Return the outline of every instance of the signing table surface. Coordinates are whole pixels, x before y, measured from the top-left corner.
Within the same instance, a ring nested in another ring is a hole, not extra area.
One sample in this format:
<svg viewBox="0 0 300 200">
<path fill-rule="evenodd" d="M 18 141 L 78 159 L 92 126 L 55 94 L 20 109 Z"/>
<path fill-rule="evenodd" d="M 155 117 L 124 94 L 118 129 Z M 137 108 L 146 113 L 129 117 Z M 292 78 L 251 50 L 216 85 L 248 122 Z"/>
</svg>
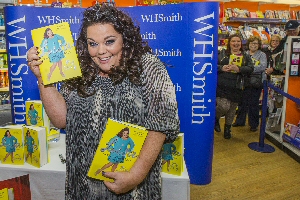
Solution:
<svg viewBox="0 0 300 200">
<path fill-rule="evenodd" d="M 53 142 L 49 143 L 49 152 L 50 162 L 40 168 L 36 168 L 26 163 L 23 165 L 8 165 L 0 164 L 0 181 L 24 175 L 29 174 L 32 199 L 35 200 L 43 199 L 44 200 L 63 200 L 65 191 L 65 177 L 66 169 L 65 164 L 62 163 L 59 157 L 59 153 L 65 156 L 65 135 L 61 134 L 59 142 Z M 162 186 L 163 200 L 169 200 L 167 199 L 178 200 L 190 200 L 190 183 L 188 174 L 186 168 L 182 175 L 183 176 L 175 176 L 163 173 L 162 174 Z"/>
</svg>

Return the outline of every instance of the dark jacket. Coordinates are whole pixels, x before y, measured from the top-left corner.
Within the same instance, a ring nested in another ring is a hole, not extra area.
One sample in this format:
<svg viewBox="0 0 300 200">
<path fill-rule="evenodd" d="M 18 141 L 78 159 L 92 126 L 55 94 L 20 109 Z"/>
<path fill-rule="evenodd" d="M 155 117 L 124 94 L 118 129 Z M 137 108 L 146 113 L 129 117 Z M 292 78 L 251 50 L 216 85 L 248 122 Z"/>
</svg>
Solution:
<svg viewBox="0 0 300 200">
<path fill-rule="evenodd" d="M 273 68 L 272 76 L 273 75 L 283 75 L 284 66 L 282 66 L 284 45 L 285 41 L 279 45 L 278 46 L 278 47 L 272 50 L 271 49 L 270 47 L 265 48 L 261 51 L 265 52 L 265 53 L 267 57 L 267 68 Z M 272 55 L 276 55 L 274 59 L 273 60 Z M 283 41 L 282 39 L 281 42 Z"/>
<path fill-rule="evenodd" d="M 216 96 L 218 97 L 225 98 L 233 102 L 240 102 L 243 90 L 238 88 L 237 84 L 240 80 L 242 78 L 249 75 L 253 72 L 254 68 L 252 60 L 250 56 L 244 53 L 243 54 L 242 66 L 240 68 L 240 72 L 238 73 L 226 72 L 222 71 L 222 67 L 229 64 L 229 59 L 230 55 L 226 54 L 227 53 L 223 50 L 219 53 L 218 58 L 218 72 L 217 87 L 217 91 Z"/>
</svg>

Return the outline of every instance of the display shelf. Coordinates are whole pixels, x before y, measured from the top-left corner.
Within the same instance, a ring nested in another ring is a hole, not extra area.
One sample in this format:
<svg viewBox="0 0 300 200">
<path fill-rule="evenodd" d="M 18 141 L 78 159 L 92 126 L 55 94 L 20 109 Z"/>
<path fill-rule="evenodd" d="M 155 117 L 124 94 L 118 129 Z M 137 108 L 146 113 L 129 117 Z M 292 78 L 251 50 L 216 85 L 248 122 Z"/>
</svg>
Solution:
<svg viewBox="0 0 300 200">
<path fill-rule="evenodd" d="M 273 138 L 277 141 L 281 143 L 282 141 L 282 137 L 281 139 L 279 134 L 272 133 L 271 131 L 266 130 L 265 133 L 266 131 L 266 135 L 267 134 Z"/>
<path fill-rule="evenodd" d="M 288 142 L 283 141 L 283 143 L 282 144 L 288 149 L 295 154 L 300 157 L 300 150 Z"/>
<path fill-rule="evenodd" d="M 4 31 L 5 30 L 5 26 L 0 26 L 0 31 Z"/>
<path fill-rule="evenodd" d="M 292 114 L 290 110 L 287 113 L 287 98 L 283 96 L 283 101 L 281 117 L 280 132 L 280 134 L 275 134 L 267 130 L 265 131 L 267 135 L 271 137 L 272 140 L 275 140 L 275 142 L 281 145 L 282 149 L 288 150 L 295 155 L 298 157 L 293 159 L 300 160 L 300 149 L 299 149 L 294 146 L 295 144 L 292 139 L 292 138 L 288 137 L 284 134 L 285 130 L 284 131 L 285 124 L 286 122 L 294 124 L 296 123 L 291 121 L 291 117 L 287 117 L 288 114 L 293 115 L 292 119 L 297 121 L 300 119 L 294 115 L 296 114 Z M 289 83 L 291 78 L 289 74 L 290 74 L 291 57 L 290 55 L 292 54 L 291 47 L 293 39 L 299 39 L 300 37 L 298 36 L 289 36 L 286 44 L 286 51 L 287 57 L 286 55 L 285 80 L 283 92 L 293 95 L 289 93 L 291 87 L 297 87 L 299 85 L 294 82 Z M 300 77 L 297 78 L 299 79 L 297 83 L 300 82 Z M 297 88 L 296 91 L 298 91 Z"/>
<path fill-rule="evenodd" d="M 283 24 L 287 22 L 289 20 L 287 19 L 278 19 L 262 18 L 241 18 L 231 17 L 224 23 L 228 22 L 232 22 L 249 23 L 259 23 L 276 24 Z"/>
<path fill-rule="evenodd" d="M 6 53 L 7 52 L 6 49 L 0 49 L 0 53 Z"/>
</svg>

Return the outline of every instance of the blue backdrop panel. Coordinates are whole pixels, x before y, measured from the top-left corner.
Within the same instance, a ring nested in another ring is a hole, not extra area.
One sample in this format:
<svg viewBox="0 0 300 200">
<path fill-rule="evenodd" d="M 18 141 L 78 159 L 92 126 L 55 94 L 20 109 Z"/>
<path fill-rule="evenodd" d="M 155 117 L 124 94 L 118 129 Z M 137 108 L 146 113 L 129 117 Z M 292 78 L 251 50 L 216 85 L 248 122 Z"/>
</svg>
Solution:
<svg viewBox="0 0 300 200">
<path fill-rule="evenodd" d="M 185 135 L 185 159 L 191 183 L 196 184 L 208 184 L 211 180 L 213 145 L 213 131 L 215 112 L 215 90 L 216 86 L 217 46 L 219 10 L 219 4 L 215 2 L 208 3 L 193 3 L 158 6 L 135 7 L 121 8 L 130 14 L 140 26 L 142 37 L 148 41 L 154 52 L 163 62 L 169 65 L 168 70 L 177 92 L 178 105 L 181 124 L 181 130 Z M 29 99 L 40 99 L 36 79 L 27 66 L 26 57 L 26 52 L 33 45 L 30 32 L 31 29 L 37 28 L 65 21 L 69 22 L 75 43 L 84 8 L 42 8 L 5 6 L 5 10 L 7 45 L 9 57 L 10 86 L 13 122 L 19 124 L 25 123 L 25 101 Z"/>
</svg>

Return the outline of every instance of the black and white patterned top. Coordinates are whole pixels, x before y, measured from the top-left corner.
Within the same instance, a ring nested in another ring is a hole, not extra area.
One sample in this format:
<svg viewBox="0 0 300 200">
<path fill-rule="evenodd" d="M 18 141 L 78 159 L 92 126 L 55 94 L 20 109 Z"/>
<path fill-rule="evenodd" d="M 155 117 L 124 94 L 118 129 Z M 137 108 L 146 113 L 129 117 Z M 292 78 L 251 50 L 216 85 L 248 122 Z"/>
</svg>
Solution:
<svg viewBox="0 0 300 200">
<path fill-rule="evenodd" d="M 171 141 L 175 140 L 179 132 L 179 120 L 175 90 L 165 67 L 161 61 L 153 55 L 148 54 L 143 57 L 143 65 L 144 69 L 141 77 L 142 85 L 138 86 L 131 84 L 127 78 L 120 84 L 114 86 L 110 78 L 98 76 L 93 84 L 90 88 L 96 88 L 96 93 L 92 96 L 85 98 L 79 97 L 75 91 L 69 91 L 63 86 L 60 91 L 67 103 L 66 149 L 66 200 L 116 200 L 130 200 L 134 199 L 141 200 L 156 200 L 161 199 L 161 155 L 158 157 L 145 180 L 132 191 L 126 194 L 120 195 L 116 195 L 108 190 L 102 181 L 91 180 L 87 176 L 88 171 L 107 121 L 109 117 L 115 119 L 124 121 L 143 126 L 150 130 L 158 131 L 166 134 L 166 140 Z"/>
</svg>

